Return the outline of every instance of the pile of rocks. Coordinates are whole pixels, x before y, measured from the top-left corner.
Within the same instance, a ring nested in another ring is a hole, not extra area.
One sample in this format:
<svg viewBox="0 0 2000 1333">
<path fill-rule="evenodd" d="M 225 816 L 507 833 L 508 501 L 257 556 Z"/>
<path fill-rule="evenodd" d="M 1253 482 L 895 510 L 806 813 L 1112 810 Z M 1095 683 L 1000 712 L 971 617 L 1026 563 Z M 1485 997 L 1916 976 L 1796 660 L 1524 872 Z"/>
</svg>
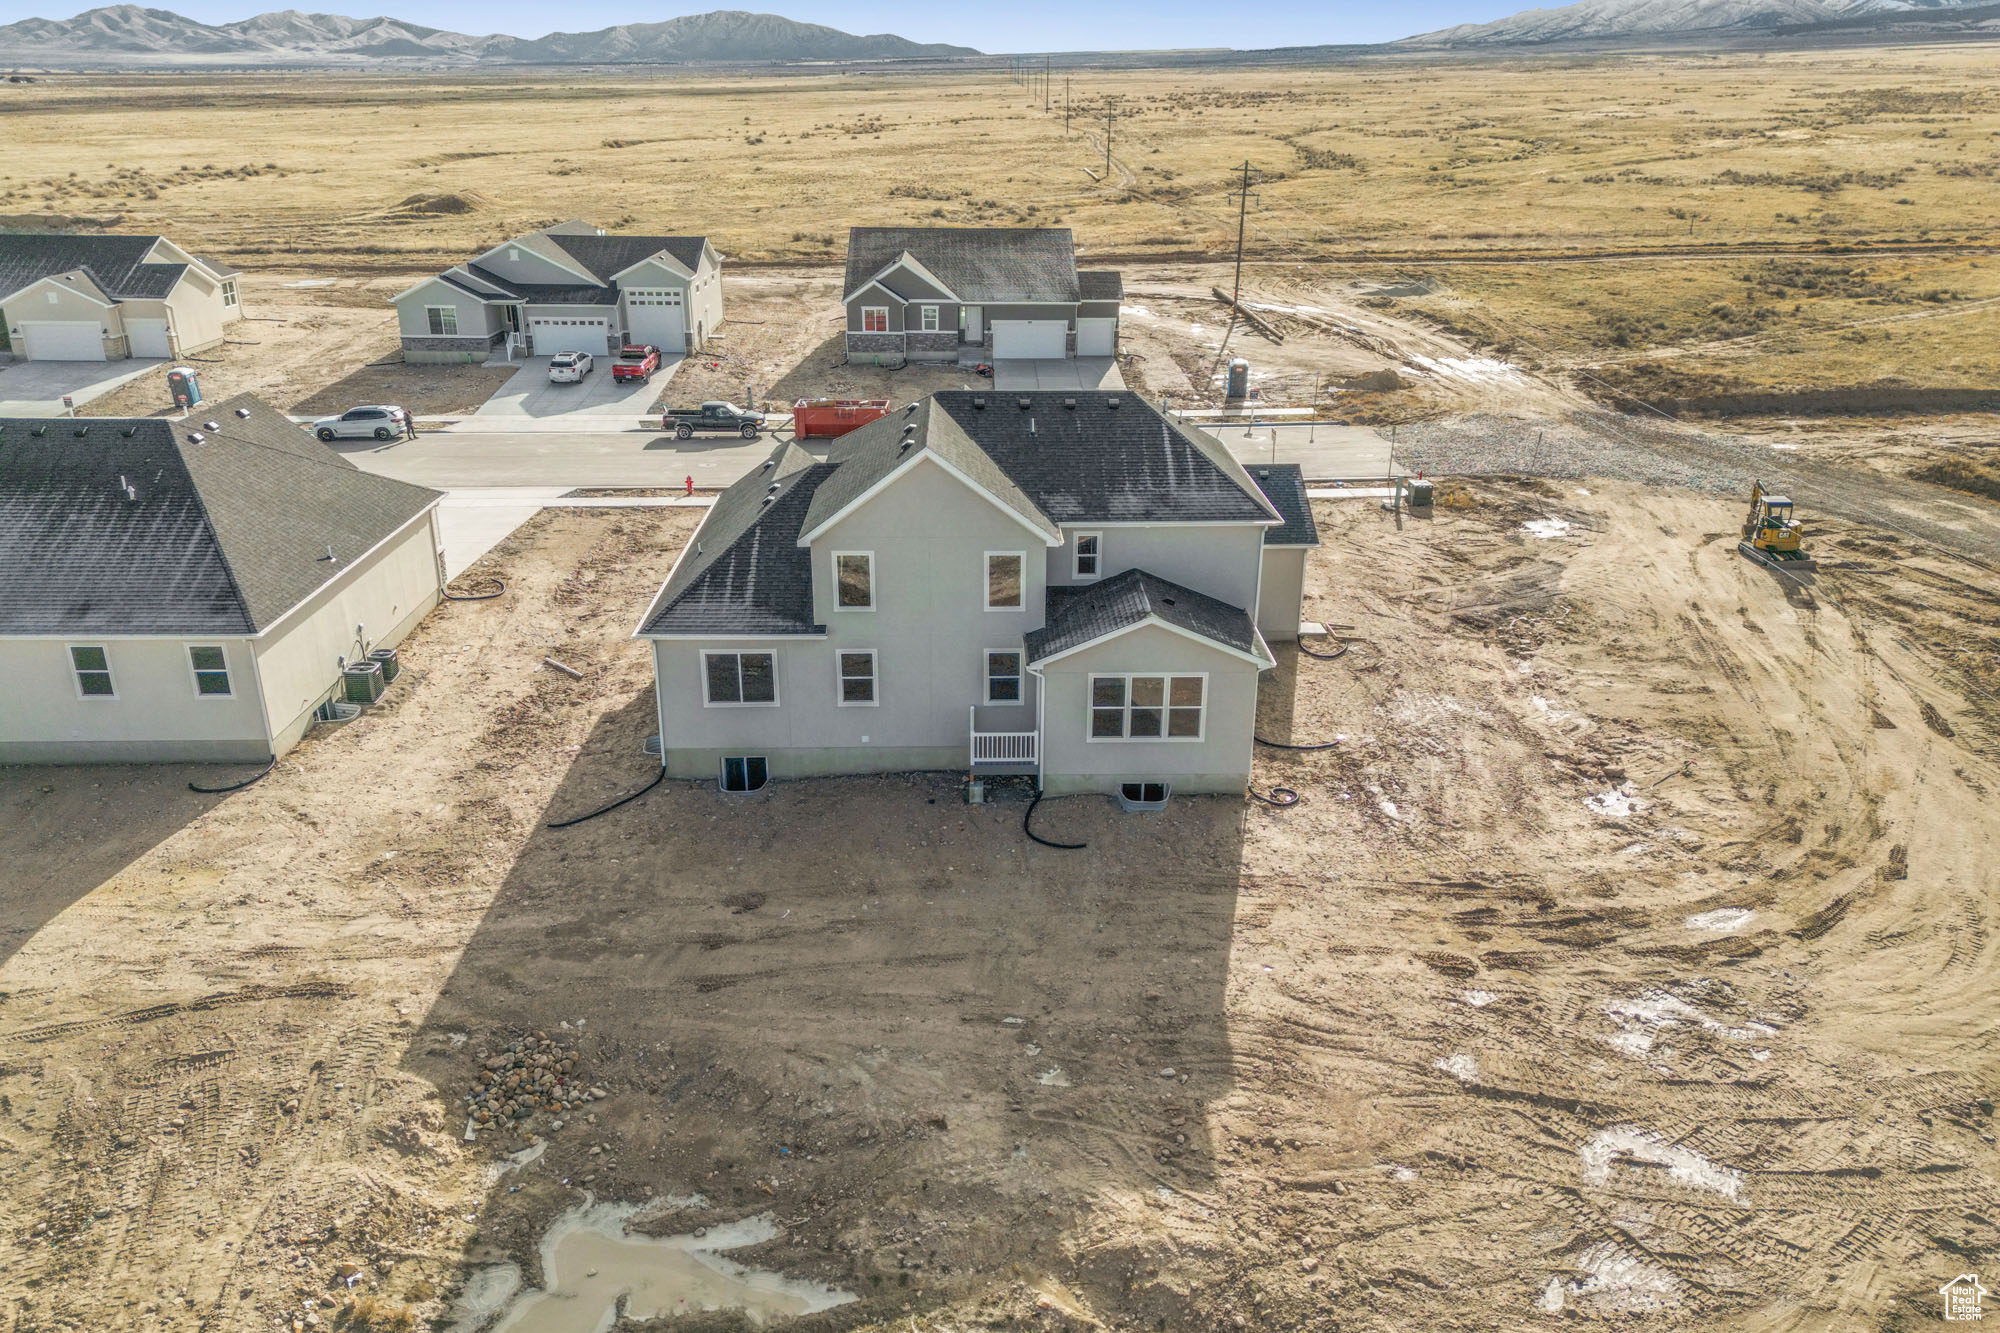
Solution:
<svg viewBox="0 0 2000 1333">
<path fill-rule="evenodd" d="M 471 1092 L 466 1096 L 470 1130 L 513 1126 L 525 1129 L 537 1114 L 556 1116 L 607 1095 L 605 1088 L 586 1084 L 579 1073 L 580 1061 L 575 1051 L 540 1031 L 511 1042 L 502 1052 L 480 1052 L 480 1068 Z"/>
</svg>

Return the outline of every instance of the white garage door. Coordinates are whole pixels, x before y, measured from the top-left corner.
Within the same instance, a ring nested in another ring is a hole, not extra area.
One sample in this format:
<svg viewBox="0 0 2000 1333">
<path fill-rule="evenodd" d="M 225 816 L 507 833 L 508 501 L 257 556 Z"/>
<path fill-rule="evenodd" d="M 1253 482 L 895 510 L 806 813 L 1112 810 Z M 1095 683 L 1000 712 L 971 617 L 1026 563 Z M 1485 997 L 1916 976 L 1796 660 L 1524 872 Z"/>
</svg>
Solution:
<svg viewBox="0 0 2000 1333">
<path fill-rule="evenodd" d="M 23 329 L 27 359 L 34 360 L 101 361 L 106 360 L 100 324 L 95 321 L 83 322 L 24 322 Z"/>
<path fill-rule="evenodd" d="M 1115 356 L 1117 320 L 1110 318 L 1079 318 L 1077 322 L 1077 355 L 1082 356 Z"/>
<path fill-rule="evenodd" d="M 1067 355 L 1067 322 L 1062 320 L 1046 321 L 1002 321 L 993 322 L 993 354 L 996 359 L 1061 359 Z"/>
<path fill-rule="evenodd" d="M 596 356 L 606 355 L 608 349 L 609 325 L 607 318 L 555 318 L 531 317 L 528 322 L 534 355 L 549 356 L 564 352 L 586 352 Z"/>
<path fill-rule="evenodd" d="M 629 336 L 634 343 L 658 346 L 664 355 L 671 357 L 683 354 L 686 348 L 685 323 L 682 292 L 676 289 L 627 289 L 625 296 L 627 308 Z"/>
<path fill-rule="evenodd" d="M 126 325 L 130 354 L 136 357 L 167 357 L 171 355 L 168 338 L 167 323 L 164 319 L 155 320 L 127 318 Z"/>
</svg>

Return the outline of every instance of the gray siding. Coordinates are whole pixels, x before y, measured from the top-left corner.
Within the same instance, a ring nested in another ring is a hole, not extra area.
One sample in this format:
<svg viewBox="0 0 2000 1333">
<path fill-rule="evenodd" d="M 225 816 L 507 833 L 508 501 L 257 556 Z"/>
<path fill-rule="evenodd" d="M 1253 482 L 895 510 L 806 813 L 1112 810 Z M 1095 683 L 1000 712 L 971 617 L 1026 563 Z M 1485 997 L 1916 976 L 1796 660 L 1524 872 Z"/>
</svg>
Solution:
<svg viewBox="0 0 2000 1333">
<path fill-rule="evenodd" d="M 1268 641 L 1292 641 L 1298 639 L 1305 567 L 1309 548 L 1297 547 L 1265 547 L 1262 560 L 1262 584 L 1256 609 L 1256 625 Z"/>
<path fill-rule="evenodd" d="M 489 313 L 489 307 L 479 298 L 443 283 L 434 281 L 424 284 L 395 302 L 399 331 L 404 339 L 432 339 L 426 308 L 434 306 L 449 306 L 457 312 L 458 337 L 462 339 L 484 339 L 494 332 L 498 321 L 498 312 Z"/>
<path fill-rule="evenodd" d="M 1252 525 L 1105 527 L 1077 524 L 1064 527 L 1065 545 L 1049 550 L 1047 579 L 1052 585 L 1073 585 L 1075 538 L 1078 531 L 1101 533 L 1101 578 L 1135 567 L 1250 611 L 1258 605 L 1258 583 L 1264 528 Z"/>
</svg>

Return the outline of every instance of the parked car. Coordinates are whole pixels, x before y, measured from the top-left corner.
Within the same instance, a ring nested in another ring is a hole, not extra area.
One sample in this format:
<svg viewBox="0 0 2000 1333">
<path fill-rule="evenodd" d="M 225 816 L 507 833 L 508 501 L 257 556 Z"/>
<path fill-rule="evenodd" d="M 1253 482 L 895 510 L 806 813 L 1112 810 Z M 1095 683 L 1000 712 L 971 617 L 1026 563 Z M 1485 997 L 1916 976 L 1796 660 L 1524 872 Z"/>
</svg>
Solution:
<svg viewBox="0 0 2000 1333">
<path fill-rule="evenodd" d="M 662 429 L 671 431 L 677 438 L 688 438 L 697 431 L 725 432 L 736 433 L 747 439 L 756 439 L 766 423 L 766 415 L 760 412 L 738 408 L 728 402 L 711 401 L 691 409 L 670 409 L 662 415 Z"/>
<path fill-rule="evenodd" d="M 612 368 L 613 379 L 617 381 L 637 380 L 646 382 L 659 369 L 661 357 L 659 348 L 652 345 L 630 345 L 623 347 Z"/>
<path fill-rule="evenodd" d="M 594 368 L 594 359 L 589 353 L 577 352 L 564 352 L 552 357 L 549 369 L 549 378 L 552 383 L 580 383 Z"/>
<path fill-rule="evenodd" d="M 370 405 L 353 408 L 343 414 L 317 419 L 311 428 L 322 442 L 345 438 L 370 438 L 388 440 L 402 436 L 407 432 L 409 416 L 403 407 L 390 405 Z"/>
</svg>

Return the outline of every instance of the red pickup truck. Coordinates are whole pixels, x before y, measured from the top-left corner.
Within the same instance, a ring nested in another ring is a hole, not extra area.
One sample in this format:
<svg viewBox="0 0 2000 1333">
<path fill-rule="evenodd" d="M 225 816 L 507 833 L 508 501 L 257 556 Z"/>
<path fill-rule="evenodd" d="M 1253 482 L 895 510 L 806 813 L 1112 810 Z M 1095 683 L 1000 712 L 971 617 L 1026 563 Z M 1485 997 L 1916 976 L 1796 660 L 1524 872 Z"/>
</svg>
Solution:
<svg viewBox="0 0 2000 1333">
<path fill-rule="evenodd" d="M 658 370 L 660 363 L 660 350 L 654 345 L 629 345 L 622 348 L 612 368 L 613 379 L 617 381 L 637 380 L 646 381 Z"/>
</svg>

